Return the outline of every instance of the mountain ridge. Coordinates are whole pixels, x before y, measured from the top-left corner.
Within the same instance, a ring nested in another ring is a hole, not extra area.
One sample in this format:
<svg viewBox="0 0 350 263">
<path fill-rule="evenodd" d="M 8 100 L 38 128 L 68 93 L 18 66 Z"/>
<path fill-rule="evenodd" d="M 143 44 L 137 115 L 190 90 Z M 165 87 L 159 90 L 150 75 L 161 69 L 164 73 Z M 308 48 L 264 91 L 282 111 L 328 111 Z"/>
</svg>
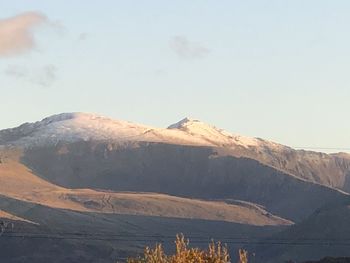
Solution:
<svg viewBox="0 0 350 263">
<path fill-rule="evenodd" d="M 77 129 L 81 126 L 86 126 L 84 131 L 87 133 L 93 129 L 97 130 L 104 128 L 101 133 L 106 132 L 105 136 L 94 137 L 88 134 L 84 137 L 84 133 L 79 133 L 82 139 L 108 139 L 109 135 L 111 140 L 115 134 L 111 133 L 111 129 L 124 129 L 128 128 L 130 133 L 134 129 L 134 134 L 135 138 L 129 137 L 122 138 L 120 137 L 115 139 L 132 140 L 139 136 L 139 140 L 157 141 L 154 137 L 145 135 L 149 134 L 156 133 L 156 137 L 164 142 L 172 143 L 172 138 L 174 143 L 178 143 L 182 140 L 184 141 L 189 140 L 193 145 L 216 146 L 222 146 L 225 144 L 234 144 L 245 147 L 254 146 L 262 146 L 266 147 L 266 143 L 271 147 L 290 147 L 270 141 L 264 140 L 260 138 L 244 136 L 232 133 L 201 121 L 197 119 L 187 117 L 175 123 L 170 125 L 166 128 L 158 128 L 150 126 L 122 120 L 117 120 L 101 115 L 93 113 L 75 112 L 69 113 L 62 113 L 53 115 L 32 123 L 26 122 L 16 127 L 0 130 L 0 144 L 6 143 L 6 138 L 10 137 L 10 133 L 18 134 L 14 138 L 10 138 L 9 142 L 13 142 L 21 136 L 25 137 L 31 135 L 39 129 L 48 126 L 54 126 L 55 129 L 48 130 L 51 136 L 63 132 L 64 129 L 58 123 L 70 123 L 69 129 L 75 128 Z M 66 139 L 69 141 L 71 139 L 62 137 L 59 139 Z M 206 137 L 204 139 L 197 137 Z"/>
<path fill-rule="evenodd" d="M 164 222 L 174 231 L 188 233 L 188 227 L 197 229 L 198 233 L 217 231 L 205 229 L 209 222 L 223 224 L 231 229 L 259 229 L 263 231 L 296 229 L 292 224 L 299 227 L 317 212 L 329 207 L 335 207 L 350 196 L 350 157 L 345 153 L 331 154 L 293 149 L 287 146 L 257 138 L 247 137 L 231 133 L 195 119 L 185 118 L 167 128 L 158 128 L 87 113 L 64 113 L 51 116 L 37 122 L 24 124 L 14 128 L 0 131 L 0 216 L 9 220 L 21 220 L 39 231 L 55 230 L 58 223 L 64 231 L 75 231 L 75 226 L 81 229 L 91 220 L 93 234 L 102 226 L 114 231 L 116 225 L 122 231 L 139 233 L 149 221 Z M 169 233 L 164 229 L 160 232 L 158 224 L 153 224 L 150 233 Z M 138 227 L 127 223 L 120 226 L 122 218 L 133 220 Z M 106 247 L 106 243 L 94 243 L 95 248 Z M 342 222 L 341 213 L 347 214 L 348 210 L 342 209 L 338 220 Z M 128 254 L 134 248 L 125 247 Z M 101 225 L 96 225 L 96 218 L 100 219 Z M 101 252 L 105 258 L 109 253 Z M 234 236 L 235 231 L 226 234 Z M 247 236 L 254 237 L 253 231 Z"/>
<path fill-rule="evenodd" d="M 212 147 L 219 155 L 249 158 L 279 170 L 293 175 L 305 180 L 350 192 L 350 155 L 343 153 L 329 154 L 311 151 L 299 150 L 278 143 L 257 138 L 234 134 L 192 118 L 185 118 L 167 128 L 157 128 L 127 121 L 115 120 L 98 114 L 75 112 L 77 113 L 63 113 L 51 116 L 35 123 L 26 123 L 11 129 L 0 130 L 0 146 L 16 146 L 24 148 L 37 147 L 48 145 L 55 145 L 62 142 L 71 143 L 82 141 L 99 141 L 115 143 L 136 142 L 162 143 L 167 144 L 202 147 Z"/>
</svg>

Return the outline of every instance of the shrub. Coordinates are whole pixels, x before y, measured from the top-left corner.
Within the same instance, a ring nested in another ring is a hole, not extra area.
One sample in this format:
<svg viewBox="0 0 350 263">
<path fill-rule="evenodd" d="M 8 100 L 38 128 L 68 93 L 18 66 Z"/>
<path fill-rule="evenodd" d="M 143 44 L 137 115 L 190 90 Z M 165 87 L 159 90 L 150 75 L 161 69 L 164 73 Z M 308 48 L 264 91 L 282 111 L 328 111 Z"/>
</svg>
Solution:
<svg viewBox="0 0 350 263">
<path fill-rule="evenodd" d="M 176 251 L 174 255 L 168 255 L 165 253 L 161 244 L 157 244 L 153 249 L 146 247 L 143 256 L 138 258 L 130 258 L 126 261 L 129 263 L 230 263 L 230 257 L 226 246 L 222 246 L 220 242 L 215 243 L 212 241 L 209 245 L 207 250 L 202 250 L 198 248 L 189 248 L 189 241 L 181 234 L 176 236 L 176 240 L 175 243 L 176 247 Z M 246 260 L 247 253 L 243 250 L 240 250 L 240 254 L 244 255 Z M 242 263 L 246 263 L 248 261 L 241 261 Z"/>
</svg>

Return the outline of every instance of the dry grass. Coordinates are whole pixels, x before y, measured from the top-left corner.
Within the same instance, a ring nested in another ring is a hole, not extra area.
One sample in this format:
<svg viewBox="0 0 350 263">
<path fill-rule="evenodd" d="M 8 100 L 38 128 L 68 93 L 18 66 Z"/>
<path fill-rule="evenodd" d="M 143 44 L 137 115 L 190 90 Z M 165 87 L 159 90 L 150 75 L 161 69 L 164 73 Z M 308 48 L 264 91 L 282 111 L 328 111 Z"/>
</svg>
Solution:
<svg viewBox="0 0 350 263">
<path fill-rule="evenodd" d="M 143 256 L 138 258 L 129 258 L 126 263 L 227 263 L 231 262 L 227 247 L 222 245 L 220 242 L 215 243 L 212 241 L 209 245 L 207 250 L 203 250 L 198 248 L 189 248 L 189 242 L 186 238 L 181 234 L 177 235 L 175 243 L 176 248 L 176 252 L 172 255 L 168 255 L 165 253 L 161 244 L 157 244 L 153 249 L 146 247 Z M 239 256 L 240 258 L 239 263 L 247 263 L 248 261 L 247 252 L 244 250 L 239 250 Z"/>
</svg>

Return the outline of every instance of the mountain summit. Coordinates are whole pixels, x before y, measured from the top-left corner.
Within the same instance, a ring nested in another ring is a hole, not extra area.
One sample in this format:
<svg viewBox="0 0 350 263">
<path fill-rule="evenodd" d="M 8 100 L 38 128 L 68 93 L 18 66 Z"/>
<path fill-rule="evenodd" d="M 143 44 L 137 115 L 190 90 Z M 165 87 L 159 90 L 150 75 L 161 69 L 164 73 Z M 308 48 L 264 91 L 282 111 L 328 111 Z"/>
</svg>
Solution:
<svg viewBox="0 0 350 263">
<path fill-rule="evenodd" d="M 199 120 L 187 117 L 185 117 L 185 118 L 176 123 L 173 124 L 168 127 L 168 129 L 182 129 L 184 127 L 195 124 L 196 123 L 200 123 L 205 124 L 200 121 Z"/>
<path fill-rule="evenodd" d="M 216 154 L 223 156 L 233 156 L 239 158 L 247 158 L 256 160 L 263 164 L 291 174 L 304 180 L 322 184 L 344 190 L 350 190 L 349 176 L 350 172 L 350 159 L 348 155 L 334 154 L 328 154 L 294 149 L 277 143 L 257 138 L 243 136 L 231 133 L 195 119 L 185 118 L 167 128 L 158 128 L 120 120 L 116 120 L 100 115 L 88 113 L 64 113 L 48 117 L 40 121 L 32 123 L 26 123 L 16 128 L 0 130 L 0 146 L 14 146 L 26 149 L 34 147 L 50 146 L 55 145 L 59 142 L 67 143 L 82 142 L 98 142 L 118 143 L 127 142 L 138 143 L 142 142 L 180 146 L 208 147 L 214 150 Z"/>
<path fill-rule="evenodd" d="M 202 138 L 210 143 L 218 146 L 233 145 L 244 146 L 242 147 L 259 146 L 262 140 L 255 138 L 249 137 L 233 134 L 222 129 L 220 129 L 212 125 L 207 124 L 199 120 L 186 117 L 180 121 L 174 124 L 169 126 L 168 129 L 175 129 L 180 130 L 189 134 L 196 137 Z"/>
<path fill-rule="evenodd" d="M 166 129 L 162 128 L 158 128 L 120 120 L 114 120 L 104 116 L 88 113 L 63 113 L 48 117 L 40 121 L 33 123 L 26 123 L 15 128 L 0 131 L 0 144 L 6 144 L 24 146 L 54 144 L 60 141 L 66 142 L 100 140 L 101 141 L 133 141 L 160 142 L 174 144 L 213 146 L 235 145 L 244 147 L 257 146 L 262 142 L 258 139 L 240 136 L 232 134 L 216 127 L 194 119 L 186 118 L 170 126 Z"/>
<path fill-rule="evenodd" d="M 350 158 L 344 154 L 329 154 L 298 150 L 269 141 L 234 134 L 195 119 L 186 118 L 166 128 L 158 128 L 88 113 L 61 113 L 33 123 L 26 123 L 18 127 L 0 131 L 0 215 L 18 219 L 27 224 L 37 223 L 37 231 L 47 234 L 47 229 L 68 233 L 75 229 L 89 229 L 93 235 L 98 231 L 115 235 L 134 233 L 145 230 L 152 231 L 147 236 L 161 235 L 168 236 L 170 228 L 181 232 L 189 230 L 202 234 L 218 230 L 219 237 L 240 230 L 246 238 L 256 237 L 258 226 L 266 233 L 274 228 L 291 230 L 296 239 L 304 236 L 305 228 L 288 228 L 293 223 L 300 224 L 315 212 L 334 204 L 347 206 L 350 190 Z M 333 223 L 334 229 L 339 227 L 342 234 L 345 229 L 348 209 L 340 208 L 339 221 Z M 318 233 L 328 225 L 329 212 L 321 225 L 318 216 L 314 217 L 312 224 L 318 226 L 312 233 Z M 89 247 L 83 250 L 78 246 L 74 247 L 80 260 L 82 251 L 88 254 L 92 249 L 90 242 Z M 59 258 L 66 255 L 67 245 L 62 245 L 57 262 L 68 261 Z M 0 240 L 5 248 L 10 241 L 4 234 Z M 31 247 L 42 247 L 48 242 L 33 245 L 34 240 L 28 240 Z M 106 243 L 99 241 L 94 247 L 103 246 L 105 251 Z M 26 258 L 15 244 L 16 253 Z M 102 258 L 93 251 L 93 257 Z M 46 257 L 43 261 L 31 260 L 37 262 L 48 262 Z M 211 226 L 207 223 L 216 220 Z M 298 229 L 303 230 L 299 236 Z"/>
</svg>

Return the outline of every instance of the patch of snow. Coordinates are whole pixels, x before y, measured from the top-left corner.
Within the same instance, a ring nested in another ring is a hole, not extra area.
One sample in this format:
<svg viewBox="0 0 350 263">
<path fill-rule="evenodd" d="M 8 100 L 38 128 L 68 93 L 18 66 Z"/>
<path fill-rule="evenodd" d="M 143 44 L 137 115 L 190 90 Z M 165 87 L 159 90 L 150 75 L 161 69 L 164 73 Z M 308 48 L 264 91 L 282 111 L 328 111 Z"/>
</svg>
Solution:
<svg viewBox="0 0 350 263">
<path fill-rule="evenodd" d="M 195 137 L 204 139 L 216 145 L 231 145 L 233 144 L 243 146 L 243 147 L 258 146 L 260 142 L 259 140 L 255 138 L 242 136 L 233 134 L 226 131 L 200 121 L 195 119 L 188 118 L 184 118 L 183 120 L 174 124 L 169 126 L 168 129 L 177 130 L 183 131 Z"/>
<path fill-rule="evenodd" d="M 8 144 L 29 147 L 35 145 L 55 144 L 60 141 L 69 142 L 97 140 L 106 141 L 137 141 L 160 142 L 184 144 L 197 145 L 209 145 L 205 141 L 194 138 L 183 132 L 173 131 L 165 129 L 159 129 L 148 126 L 133 123 L 126 121 L 114 120 L 100 115 L 84 113 L 63 113 L 46 118 L 41 121 L 33 123 L 26 123 L 16 128 L 0 131 L 0 142 L 4 141 Z"/>
<path fill-rule="evenodd" d="M 0 144 L 13 145 L 28 147 L 38 145 L 55 144 L 60 141 L 69 142 L 97 140 L 104 141 L 131 141 L 160 142 L 172 144 L 206 146 L 233 147 L 239 146 L 247 148 L 251 147 L 266 146 L 276 147 L 277 145 L 260 139 L 236 135 L 194 119 L 186 118 L 170 126 L 166 129 L 156 128 L 126 121 L 116 120 L 95 114 L 85 113 L 63 113 L 46 118 L 41 121 L 33 123 L 26 123 L 16 128 L 4 130 L 0 131 Z"/>
</svg>

